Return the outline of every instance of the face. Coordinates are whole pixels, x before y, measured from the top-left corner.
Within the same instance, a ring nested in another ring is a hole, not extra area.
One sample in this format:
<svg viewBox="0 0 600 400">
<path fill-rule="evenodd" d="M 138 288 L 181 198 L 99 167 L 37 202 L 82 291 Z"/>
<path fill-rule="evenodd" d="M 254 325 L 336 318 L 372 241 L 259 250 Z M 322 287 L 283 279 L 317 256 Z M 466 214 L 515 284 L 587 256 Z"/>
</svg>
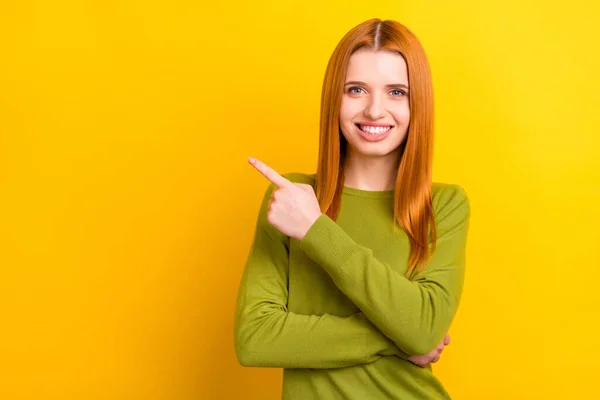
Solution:
<svg viewBox="0 0 600 400">
<path fill-rule="evenodd" d="M 408 90 L 408 78 L 407 67 L 404 59 L 400 54 L 387 51 L 374 51 L 362 48 L 351 55 L 348 65 L 341 105 L 340 116 L 340 126 L 343 134 L 348 143 L 348 151 L 355 154 L 368 157 L 399 156 L 395 150 L 406 140 L 410 117 Z"/>
</svg>

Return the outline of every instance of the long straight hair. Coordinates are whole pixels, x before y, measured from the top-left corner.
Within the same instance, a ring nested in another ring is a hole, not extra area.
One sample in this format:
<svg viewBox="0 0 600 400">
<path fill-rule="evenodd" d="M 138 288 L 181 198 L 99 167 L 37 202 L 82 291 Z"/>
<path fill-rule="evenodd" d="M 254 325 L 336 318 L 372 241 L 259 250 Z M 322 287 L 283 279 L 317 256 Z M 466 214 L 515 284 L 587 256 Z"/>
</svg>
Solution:
<svg viewBox="0 0 600 400">
<path fill-rule="evenodd" d="M 404 142 L 396 151 L 401 152 L 401 160 L 397 174 L 394 196 L 394 227 L 398 226 L 407 233 L 410 243 L 409 267 L 406 276 L 422 269 L 435 249 L 436 243 L 436 229 L 431 196 L 434 119 L 433 91 L 430 67 L 426 54 L 418 38 L 406 26 L 391 20 L 370 19 L 352 28 L 341 40 L 333 52 L 327 66 L 322 88 L 320 122 L 319 150 L 315 192 L 322 212 L 335 220 L 339 212 L 344 184 L 343 166 L 346 153 L 347 142 L 340 130 L 340 111 L 345 77 L 350 56 L 359 49 L 366 48 L 376 51 L 382 50 L 397 52 L 404 58 L 408 68 L 410 120 L 407 137 Z M 428 243 L 431 237 L 432 243 L 431 250 Z"/>
</svg>

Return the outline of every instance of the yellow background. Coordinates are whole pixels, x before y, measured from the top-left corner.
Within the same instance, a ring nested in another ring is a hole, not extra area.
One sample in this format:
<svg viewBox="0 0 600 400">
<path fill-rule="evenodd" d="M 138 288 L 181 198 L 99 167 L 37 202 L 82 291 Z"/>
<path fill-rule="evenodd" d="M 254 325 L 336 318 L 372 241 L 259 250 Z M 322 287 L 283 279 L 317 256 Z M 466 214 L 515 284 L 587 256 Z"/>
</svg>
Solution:
<svg viewBox="0 0 600 400">
<path fill-rule="evenodd" d="M 598 14 L 592 1 L 575 0 L 551 6 L 543 0 L 475 1 L 264 1 L 207 3 L 195 1 L 14 1 L 0 5 L 0 240 L 0 399 L 278 399 L 282 371 L 239 367 L 233 352 L 232 325 L 237 284 L 250 246 L 258 205 L 268 183 L 246 163 L 246 156 L 259 157 L 282 172 L 313 172 L 316 165 L 320 90 L 327 59 L 344 32 L 370 17 L 392 18 L 406 24 L 420 37 L 429 55 L 434 75 L 437 115 L 434 179 L 464 185 L 472 202 L 467 281 L 462 305 L 451 329 L 452 342 L 434 369 L 455 399 L 596 399 L 598 361 L 600 181 Z"/>
</svg>

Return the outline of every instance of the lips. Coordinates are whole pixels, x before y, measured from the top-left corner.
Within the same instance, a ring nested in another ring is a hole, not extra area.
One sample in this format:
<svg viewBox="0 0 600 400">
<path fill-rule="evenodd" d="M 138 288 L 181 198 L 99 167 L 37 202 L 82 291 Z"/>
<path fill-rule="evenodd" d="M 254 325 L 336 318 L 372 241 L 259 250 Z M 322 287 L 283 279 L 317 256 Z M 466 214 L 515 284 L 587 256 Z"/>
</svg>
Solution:
<svg viewBox="0 0 600 400">
<path fill-rule="evenodd" d="M 361 137 L 370 142 L 377 142 L 383 140 L 388 137 L 394 126 L 392 125 L 376 124 L 378 125 L 370 124 L 355 124 Z"/>
<path fill-rule="evenodd" d="M 395 125 L 391 124 L 373 123 L 362 123 L 358 122 L 360 123 L 354 123 L 358 126 L 363 126 L 380 127 L 392 127 Z"/>
</svg>

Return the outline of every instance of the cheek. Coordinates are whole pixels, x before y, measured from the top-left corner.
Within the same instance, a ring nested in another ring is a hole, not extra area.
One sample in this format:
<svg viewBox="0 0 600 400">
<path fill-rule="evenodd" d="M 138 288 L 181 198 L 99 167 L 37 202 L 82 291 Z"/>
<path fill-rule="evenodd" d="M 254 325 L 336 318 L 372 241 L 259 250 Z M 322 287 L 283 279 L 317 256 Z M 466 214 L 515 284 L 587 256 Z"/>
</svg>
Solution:
<svg viewBox="0 0 600 400">
<path fill-rule="evenodd" d="M 409 123 L 410 119 L 410 109 L 408 104 L 403 104 L 402 106 L 396 107 L 392 112 L 391 110 L 392 115 L 397 122 L 402 125 L 406 125 Z"/>
<path fill-rule="evenodd" d="M 353 121 L 355 119 L 356 113 L 353 107 L 351 106 L 351 102 L 346 102 L 342 101 L 342 104 L 340 110 L 339 122 L 342 135 L 344 136 L 346 140 L 350 141 L 352 140 L 352 136 L 350 132 L 352 131 Z"/>
<path fill-rule="evenodd" d="M 343 98 L 342 101 L 340 111 L 340 120 L 342 124 L 347 124 L 351 123 L 360 112 L 361 110 L 361 105 L 359 101 L 352 101 Z"/>
</svg>

